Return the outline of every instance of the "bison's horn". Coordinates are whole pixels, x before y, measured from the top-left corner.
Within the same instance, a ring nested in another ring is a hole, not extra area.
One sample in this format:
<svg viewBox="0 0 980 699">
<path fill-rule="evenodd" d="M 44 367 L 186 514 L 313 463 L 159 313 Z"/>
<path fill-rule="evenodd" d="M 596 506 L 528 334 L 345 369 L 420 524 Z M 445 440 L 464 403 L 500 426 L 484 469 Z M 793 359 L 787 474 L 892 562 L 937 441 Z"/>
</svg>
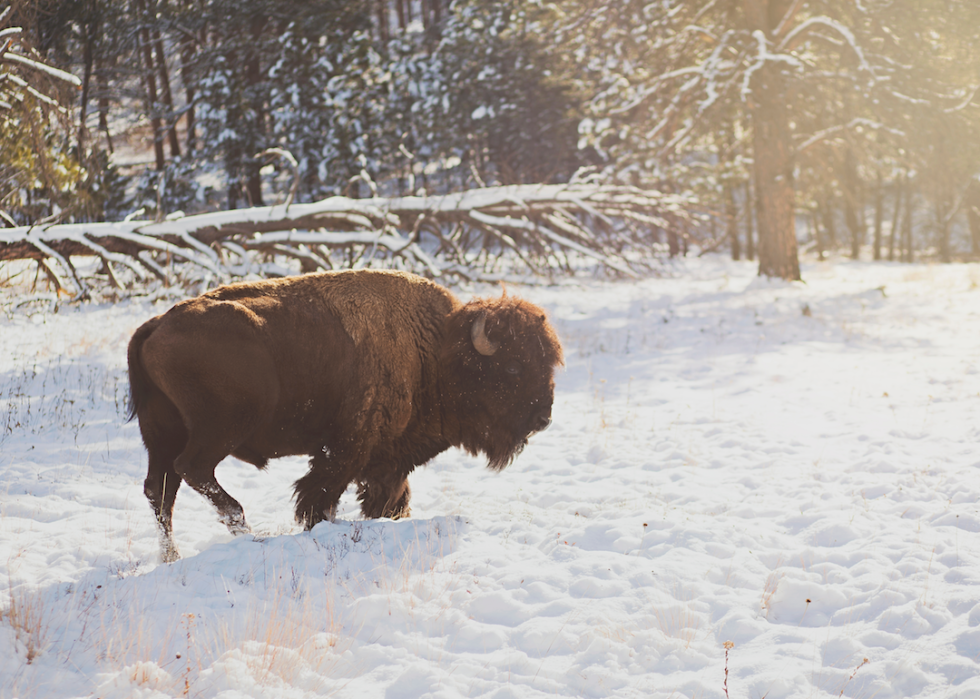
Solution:
<svg viewBox="0 0 980 699">
<path fill-rule="evenodd" d="M 490 341 L 486 334 L 485 329 L 486 313 L 482 312 L 473 323 L 471 331 L 471 339 L 476 350 L 481 354 L 487 356 L 493 355 L 499 349 L 499 343 Z"/>
</svg>

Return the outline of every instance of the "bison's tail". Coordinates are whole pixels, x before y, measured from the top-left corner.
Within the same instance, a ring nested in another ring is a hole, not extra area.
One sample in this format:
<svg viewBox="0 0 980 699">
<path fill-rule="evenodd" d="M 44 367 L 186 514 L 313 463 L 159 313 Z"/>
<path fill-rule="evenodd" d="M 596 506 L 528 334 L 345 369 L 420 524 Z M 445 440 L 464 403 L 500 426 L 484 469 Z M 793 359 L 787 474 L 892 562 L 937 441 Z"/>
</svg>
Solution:
<svg viewBox="0 0 980 699">
<path fill-rule="evenodd" d="M 160 321 L 160 318 L 154 318 L 139 327 L 132 337 L 128 346 L 128 362 L 130 391 L 129 392 L 129 410 L 127 422 L 133 420 L 136 416 L 147 395 L 152 383 L 142 364 L 140 355 L 142 346 L 148 337 L 153 333 Z"/>
</svg>

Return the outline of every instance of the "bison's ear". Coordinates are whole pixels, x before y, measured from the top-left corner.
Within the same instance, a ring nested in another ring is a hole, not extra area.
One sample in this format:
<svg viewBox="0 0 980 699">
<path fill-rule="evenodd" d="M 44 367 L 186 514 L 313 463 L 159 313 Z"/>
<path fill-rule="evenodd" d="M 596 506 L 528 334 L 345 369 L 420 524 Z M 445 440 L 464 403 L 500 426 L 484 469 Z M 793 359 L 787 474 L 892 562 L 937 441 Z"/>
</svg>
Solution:
<svg viewBox="0 0 980 699">
<path fill-rule="evenodd" d="M 471 328 L 471 339 L 475 349 L 482 355 L 487 356 L 493 355 L 499 348 L 499 343 L 493 342 L 488 338 L 485 330 L 486 312 L 482 311 L 475 319 Z"/>
</svg>

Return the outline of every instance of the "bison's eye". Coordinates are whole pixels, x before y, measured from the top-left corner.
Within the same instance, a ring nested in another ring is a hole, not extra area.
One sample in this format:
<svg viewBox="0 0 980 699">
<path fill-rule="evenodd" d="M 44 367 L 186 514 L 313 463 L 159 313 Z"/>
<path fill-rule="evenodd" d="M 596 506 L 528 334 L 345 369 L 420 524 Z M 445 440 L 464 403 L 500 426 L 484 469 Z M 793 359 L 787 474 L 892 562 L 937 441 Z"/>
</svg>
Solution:
<svg viewBox="0 0 980 699">
<path fill-rule="evenodd" d="M 507 373 L 513 375 L 519 375 L 523 368 L 520 362 L 512 360 L 505 364 L 504 368 Z"/>
</svg>

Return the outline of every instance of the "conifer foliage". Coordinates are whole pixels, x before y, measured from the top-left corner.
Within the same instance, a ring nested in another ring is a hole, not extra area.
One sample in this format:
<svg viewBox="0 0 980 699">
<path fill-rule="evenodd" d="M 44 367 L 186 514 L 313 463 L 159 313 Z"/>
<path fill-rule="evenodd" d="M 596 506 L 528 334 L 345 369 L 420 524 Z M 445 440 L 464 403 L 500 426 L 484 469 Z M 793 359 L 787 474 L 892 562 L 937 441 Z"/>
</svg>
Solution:
<svg viewBox="0 0 980 699">
<path fill-rule="evenodd" d="M 980 8 L 969 0 L 859 0 L 571 0 L 559 3 L 523 0 L 10 0 L 0 22 L 0 207 L 7 226 L 175 216 L 227 209 L 319 201 L 332 196 L 363 198 L 439 195 L 482 187 L 569 183 L 585 167 L 604 183 L 670 193 L 700 212 L 650 236 L 674 254 L 729 246 L 733 256 L 758 257 L 760 274 L 797 280 L 799 243 L 822 256 L 843 248 L 852 256 L 910 260 L 926 255 L 945 261 L 980 254 L 980 52 Z"/>
</svg>

